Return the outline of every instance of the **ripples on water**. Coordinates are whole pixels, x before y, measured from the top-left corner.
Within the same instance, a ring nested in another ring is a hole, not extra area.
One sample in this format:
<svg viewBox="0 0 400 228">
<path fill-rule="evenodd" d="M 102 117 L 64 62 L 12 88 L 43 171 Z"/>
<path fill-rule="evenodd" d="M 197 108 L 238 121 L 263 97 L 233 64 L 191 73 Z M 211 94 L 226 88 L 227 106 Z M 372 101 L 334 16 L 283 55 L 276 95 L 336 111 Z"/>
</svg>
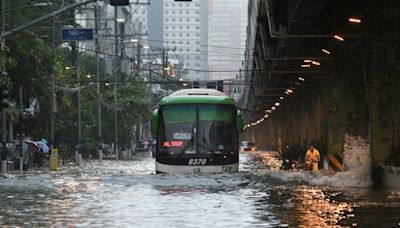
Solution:
<svg viewBox="0 0 400 228">
<path fill-rule="evenodd" d="M 322 227 L 362 225 L 368 224 L 391 225 L 400 221 L 396 216 L 400 215 L 399 205 L 400 197 L 399 192 L 374 192 L 366 188 L 322 187 L 300 179 L 290 178 L 289 172 L 271 171 L 260 166 L 247 155 L 241 155 L 241 172 L 233 174 L 209 175 L 154 175 L 154 159 L 148 158 L 137 161 L 105 161 L 101 164 L 96 162 L 84 163 L 80 168 L 72 166 L 63 167 L 55 174 L 40 173 L 20 178 L 0 179 L 0 226 L 56 226 L 147 227 L 268 227 L 302 226 L 307 227 L 318 226 Z M 375 215 L 384 216 L 374 220 Z M 275 157 L 271 156 L 271 165 Z"/>
</svg>

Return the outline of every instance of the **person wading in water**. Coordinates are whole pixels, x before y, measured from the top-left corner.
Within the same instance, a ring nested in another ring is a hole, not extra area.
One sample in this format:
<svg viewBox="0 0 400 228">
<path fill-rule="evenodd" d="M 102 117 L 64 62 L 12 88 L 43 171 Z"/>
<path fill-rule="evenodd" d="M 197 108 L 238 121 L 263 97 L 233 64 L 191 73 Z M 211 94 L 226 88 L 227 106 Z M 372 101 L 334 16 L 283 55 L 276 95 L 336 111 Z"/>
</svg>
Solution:
<svg viewBox="0 0 400 228">
<path fill-rule="evenodd" d="M 320 155 L 318 150 L 316 149 L 315 148 L 313 144 L 310 144 L 309 150 L 307 150 L 305 158 L 306 164 L 306 169 L 307 171 L 312 169 L 313 173 L 314 172 L 318 171 L 318 163 L 320 159 Z"/>
</svg>

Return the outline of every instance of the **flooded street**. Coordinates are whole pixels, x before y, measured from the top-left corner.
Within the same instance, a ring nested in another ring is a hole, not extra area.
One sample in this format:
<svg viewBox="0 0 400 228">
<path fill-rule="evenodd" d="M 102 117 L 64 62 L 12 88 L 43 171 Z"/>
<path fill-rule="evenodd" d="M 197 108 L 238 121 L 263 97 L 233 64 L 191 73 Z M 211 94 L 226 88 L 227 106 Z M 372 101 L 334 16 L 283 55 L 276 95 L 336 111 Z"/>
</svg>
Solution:
<svg viewBox="0 0 400 228">
<path fill-rule="evenodd" d="M 1 0 L 0 5 L 0 228 L 85 227 L 195 228 L 313 227 L 400 227 L 400 0 L 308 0 Z"/>
<path fill-rule="evenodd" d="M 300 226 L 309 227 L 317 225 L 322 227 L 341 226 L 398 227 L 400 222 L 400 191 L 374 191 L 367 187 L 341 187 L 308 181 L 298 173 L 275 170 L 260 163 L 247 154 L 241 154 L 240 172 L 235 174 L 182 176 L 178 175 L 154 175 L 154 159 L 149 157 L 134 161 L 105 161 L 101 164 L 97 162 L 84 163 L 80 168 L 73 166 L 62 167 L 58 173 L 39 173 L 29 174 L 25 177 L 16 177 L 2 178 L 0 182 L 0 225 L 7 227 L 29 226 L 44 227 L 52 226 L 131 227 L 229 227 L 283 227 Z M 262 152 L 271 157 L 270 162 L 274 162 L 272 153 Z M 310 179 L 322 178 L 309 176 Z"/>
</svg>

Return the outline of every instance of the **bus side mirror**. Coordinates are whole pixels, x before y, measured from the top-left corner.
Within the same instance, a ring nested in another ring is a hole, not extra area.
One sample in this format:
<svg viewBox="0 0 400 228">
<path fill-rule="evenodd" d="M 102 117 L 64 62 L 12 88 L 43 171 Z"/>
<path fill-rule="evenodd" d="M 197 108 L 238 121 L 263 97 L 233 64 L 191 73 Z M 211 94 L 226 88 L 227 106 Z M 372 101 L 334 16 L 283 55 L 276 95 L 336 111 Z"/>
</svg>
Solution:
<svg viewBox="0 0 400 228">
<path fill-rule="evenodd" d="M 240 110 L 237 111 L 236 120 L 237 132 L 239 133 L 243 132 L 243 124 L 244 126 L 243 121 L 242 114 Z"/>
<path fill-rule="evenodd" d="M 158 128 L 158 109 L 155 109 L 152 114 L 151 121 L 151 131 L 153 134 L 157 134 Z"/>
</svg>

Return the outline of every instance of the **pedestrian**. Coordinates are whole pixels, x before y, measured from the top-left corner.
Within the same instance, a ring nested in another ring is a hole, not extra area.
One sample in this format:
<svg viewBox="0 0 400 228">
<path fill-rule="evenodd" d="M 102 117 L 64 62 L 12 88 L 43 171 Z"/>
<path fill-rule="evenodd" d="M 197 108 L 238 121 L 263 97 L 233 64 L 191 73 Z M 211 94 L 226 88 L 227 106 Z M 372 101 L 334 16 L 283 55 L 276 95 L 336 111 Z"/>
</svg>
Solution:
<svg viewBox="0 0 400 228">
<path fill-rule="evenodd" d="M 313 144 L 310 144 L 309 150 L 307 150 L 305 158 L 306 164 L 306 169 L 307 171 L 311 169 L 312 169 L 313 173 L 314 172 L 318 171 L 318 163 L 320 159 L 320 155 L 318 150 L 315 148 Z"/>
<path fill-rule="evenodd" d="M 280 168 L 280 169 L 287 170 L 291 169 L 292 164 L 291 161 L 292 152 L 291 149 L 289 145 L 286 145 L 284 149 L 283 148 L 282 157 L 282 164 Z"/>
<path fill-rule="evenodd" d="M 24 171 L 27 171 L 29 168 L 30 158 L 29 147 L 27 143 L 23 142 L 20 141 L 18 145 L 17 143 L 15 150 L 14 151 L 14 169 L 18 170 L 19 169 L 20 159 L 22 158 L 22 166 Z M 22 145 L 22 151 L 21 150 L 21 143 Z M 21 157 L 21 153 L 22 153 L 22 157 Z"/>
</svg>

